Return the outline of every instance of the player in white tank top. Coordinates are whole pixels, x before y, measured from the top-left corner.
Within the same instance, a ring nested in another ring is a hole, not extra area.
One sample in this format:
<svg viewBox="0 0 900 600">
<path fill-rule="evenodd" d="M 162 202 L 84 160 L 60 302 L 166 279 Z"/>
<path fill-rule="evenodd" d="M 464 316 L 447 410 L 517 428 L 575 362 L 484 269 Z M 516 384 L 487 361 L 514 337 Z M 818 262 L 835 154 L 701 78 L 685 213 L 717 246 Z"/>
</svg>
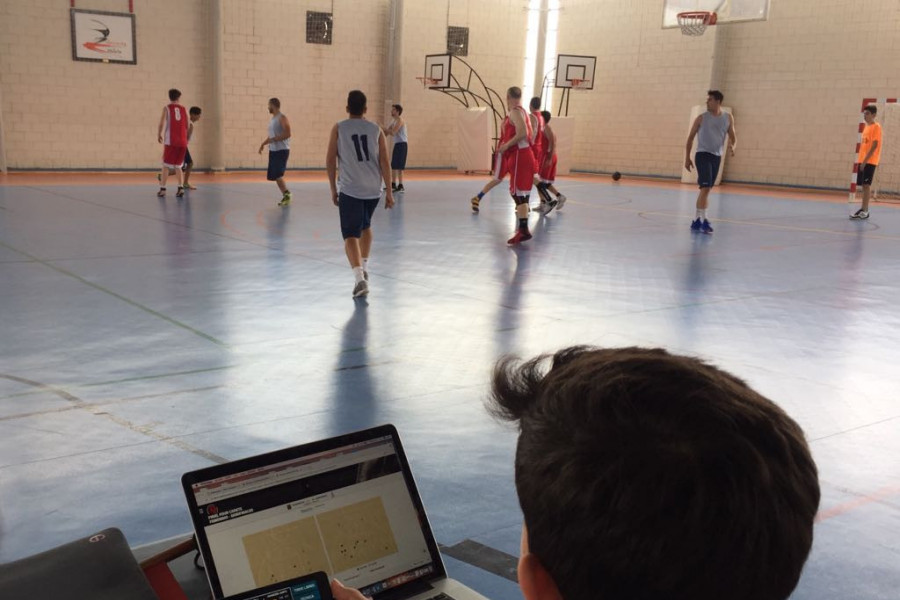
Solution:
<svg viewBox="0 0 900 600">
<path fill-rule="evenodd" d="M 392 181 L 391 186 L 393 191 L 404 192 L 403 178 L 408 150 L 408 137 L 406 124 L 402 117 L 403 107 L 398 104 L 393 104 L 391 110 L 392 122 L 384 129 L 385 135 L 392 135 L 393 148 L 391 164 L 392 172 Z"/>
<path fill-rule="evenodd" d="M 345 252 L 355 277 L 355 282 L 352 294 L 354 298 L 367 295 L 369 291 L 367 270 L 373 238 L 370 222 L 380 198 L 382 183 L 385 187 L 385 209 L 393 208 L 394 200 L 390 187 L 391 169 L 388 161 L 386 141 L 380 127 L 364 118 L 367 108 L 365 94 L 357 89 L 348 94 L 347 111 L 351 117 L 336 124 L 331 131 L 326 158 L 326 166 L 333 202 L 339 209 L 342 233 L 345 244 Z"/>
</svg>

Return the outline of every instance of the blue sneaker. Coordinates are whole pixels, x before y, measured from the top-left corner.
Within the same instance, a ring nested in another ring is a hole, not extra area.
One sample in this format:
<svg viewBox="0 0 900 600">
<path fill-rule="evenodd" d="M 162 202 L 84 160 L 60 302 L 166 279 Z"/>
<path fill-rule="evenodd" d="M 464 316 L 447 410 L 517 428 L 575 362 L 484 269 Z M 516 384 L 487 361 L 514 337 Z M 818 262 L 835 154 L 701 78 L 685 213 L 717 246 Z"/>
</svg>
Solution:
<svg viewBox="0 0 900 600">
<path fill-rule="evenodd" d="M 700 228 L 701 233 L 709 234 L 713 233 L 714 229 L 711 226 L 708 220 L 704 219 Z"/>
<path fill-rule="evenodd" d="M 699 218 L 691 222 L 691 226 L 690 227 L 692 231 L 699 232 L 701 229 L 701 221 Z"/>
</svg>

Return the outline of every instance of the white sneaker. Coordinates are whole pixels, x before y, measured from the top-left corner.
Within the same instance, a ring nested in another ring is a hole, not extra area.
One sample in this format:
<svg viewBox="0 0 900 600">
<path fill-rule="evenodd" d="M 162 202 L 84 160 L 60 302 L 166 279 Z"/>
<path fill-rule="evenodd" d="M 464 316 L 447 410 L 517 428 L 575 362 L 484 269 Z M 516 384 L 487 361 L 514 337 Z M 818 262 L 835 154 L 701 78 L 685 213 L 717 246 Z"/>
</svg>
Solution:
<svg viewBox="0 0 900 600">
<path fill-rule="evenodd" d="M 356 283 L 353 289 L 352 297 L 355 298 L 362 297 L 368 295 L 369 291 L 368 282 L 363 280 Z"/>
<path fill-rule="evenodd" d="M 869 218 L 869 214 L 868 211 L 864 211 L 861 209 L 850 215 L 850 220 L 864 220 Z"/>
<path fill-rule="evenodd" d="M 564 206 L 567 199 L 565 195 L 561 194 L 557 195 L 558 204 L 556 207 L 557 210 L 561 210 Z"/>
</svg>

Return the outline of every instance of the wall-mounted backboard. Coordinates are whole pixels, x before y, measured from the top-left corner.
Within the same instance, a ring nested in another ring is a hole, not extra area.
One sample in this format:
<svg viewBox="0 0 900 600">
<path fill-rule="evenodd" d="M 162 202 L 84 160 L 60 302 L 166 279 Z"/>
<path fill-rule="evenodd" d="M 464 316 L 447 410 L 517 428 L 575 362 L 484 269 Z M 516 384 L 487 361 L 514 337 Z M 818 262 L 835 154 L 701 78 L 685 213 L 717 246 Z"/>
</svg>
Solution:
<svg viewBox="0 0 900 600">
<path fill-rule="evenodd" d="M 581 89 L 593 89 L 595 80 L 596 60 L 596 56 L 586 56 L 558 54 L 555 82 L 555 88 L 570 88 L 577 87 Z"/>
<path fill-rule="evenodd" d="M 426 55 L 424 76 L 425 80 L 425 86 L 434 89 L 449 88 L 451 85 L 451 72 L 452 56 L 449 54 L 438 54 L 436 55 Z"/>
<path fill-rule="evenodd" d="M 677 17 L 678 13 L 701 11 L 717 13 L 717 24 L 736 22 L 757 21 L 764 21 L 768 19 L 770 8 L 771 0 L 664 0 L 663 17 L 663 28 L 673 28 L 678 27 Z"/>
</svg>

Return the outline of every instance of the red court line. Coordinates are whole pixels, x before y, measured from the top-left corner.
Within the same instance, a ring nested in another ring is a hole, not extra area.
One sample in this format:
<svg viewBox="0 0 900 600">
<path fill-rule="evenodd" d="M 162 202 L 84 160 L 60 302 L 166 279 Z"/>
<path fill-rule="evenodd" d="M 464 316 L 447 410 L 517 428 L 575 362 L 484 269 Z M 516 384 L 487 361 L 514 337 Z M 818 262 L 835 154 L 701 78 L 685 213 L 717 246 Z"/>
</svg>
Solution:
<svg viewBox="0 0 900 600">
<path fill-rule="evenodd" d="M 818 523 L 825 521 L 834 517 L 842 515 L 862 506 L 879 501 L 896 494 L 900 493 L 900 486 L 887 486 L 869 495 L 858 498 L 835 506 L 827 510 L 819 511 L 814 521 Z"/>
</svg>

